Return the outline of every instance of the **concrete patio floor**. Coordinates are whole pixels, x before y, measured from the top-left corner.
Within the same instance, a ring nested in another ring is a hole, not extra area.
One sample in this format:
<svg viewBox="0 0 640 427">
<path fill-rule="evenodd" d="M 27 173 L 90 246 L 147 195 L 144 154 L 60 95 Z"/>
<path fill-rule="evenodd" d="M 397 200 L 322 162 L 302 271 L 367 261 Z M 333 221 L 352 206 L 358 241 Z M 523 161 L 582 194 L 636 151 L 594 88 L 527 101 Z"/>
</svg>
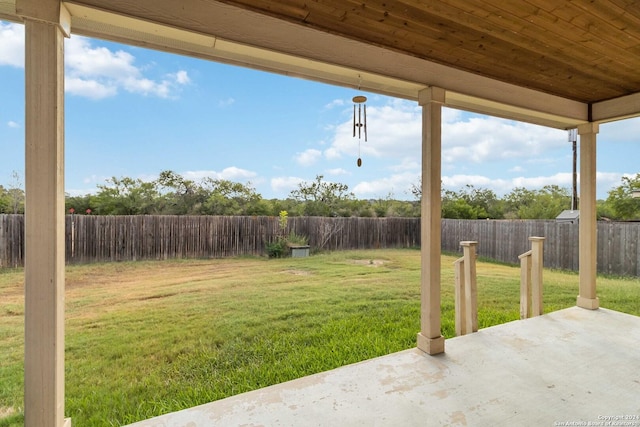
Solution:
<svg viewBox="0 0 640 427">
<path fill-rule="evenodd" d="M 617 425 L 640 426 L 640 318 L 606 309 L 590 310 L 573 307 L 538 317 L 483 329 L 476 333 L 446 340 L 446 354 L 430 356 L 413 349 L 347 366 L 136 423 L 134 427 L 273 426 L 547 426 L 574 425 Z"/>
</svg>

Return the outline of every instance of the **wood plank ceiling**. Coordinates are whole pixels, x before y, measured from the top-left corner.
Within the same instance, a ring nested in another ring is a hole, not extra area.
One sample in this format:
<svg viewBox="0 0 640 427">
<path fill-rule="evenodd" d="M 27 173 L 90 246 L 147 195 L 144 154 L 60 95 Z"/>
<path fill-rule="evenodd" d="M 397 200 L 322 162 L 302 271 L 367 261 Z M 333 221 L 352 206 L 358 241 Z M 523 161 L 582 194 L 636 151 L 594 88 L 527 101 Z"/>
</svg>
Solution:
<svg viewBox="0 0 640 427">
<path fill-rule="evenodd" d="M 279 0 L 220 0 L 225 3 L 344 37 L 393 50 L 483 76 L 589 104 L 640 92 L 640 3 L 632 0 L 573 0 L 567 1 L 545 0 Z"/>
</svg>

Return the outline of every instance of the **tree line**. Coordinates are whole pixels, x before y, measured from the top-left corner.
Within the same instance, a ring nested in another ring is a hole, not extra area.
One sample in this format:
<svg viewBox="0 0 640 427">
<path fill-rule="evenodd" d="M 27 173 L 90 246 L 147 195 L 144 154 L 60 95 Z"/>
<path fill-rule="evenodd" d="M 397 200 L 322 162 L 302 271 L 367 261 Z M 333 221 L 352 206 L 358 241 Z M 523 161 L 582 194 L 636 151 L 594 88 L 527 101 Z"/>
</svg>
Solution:
<svg viewBox="0 0 640 427">
<path fill-rule="evenodd" d="M 284 210 L 291 216 L 420 217 L 421 185 L 413 185 L 412 190 L 414 200 L 397 200 L 390 194 L 386 198 L 358 200 L 345 184 L 329 182 L 320 174 L 312 182 L 303 182 L 284 199 L 264 199 L 249 182 L 245 184 L 222 179 L 204 178 L 198 182 L 186 179 L 173 171 L 168 170 L 160 173 L 158 179 L 147 181 L 127 177 L 107 179 L 105 183 L 97 186 L 97 193 L 80 196 L 66 196 L 66 208 L 70 213 L 106 215 L 254 215 L 278 216 Z M 552 184 L 534 191 L 519 186 L 501 198 L 491 190 L 469 185 L 457 191 L 443 189 L 442 194 L 442 217 L 454 219 L 552 219 L 571 206 L 571 190 Z M 640 173 L 633 177 L 623 177 L 620 185 L 612 189 L 605 200 L 599 200 L 597 205 L 599 219 L 624 220 L 640 219 L 640 198 L 633 198 L 634 190 L 640 190 Z M 0 186 L 0 213 L 24 213 L 24 191 L 15 183 L 8 187 Z"/>
</svg>

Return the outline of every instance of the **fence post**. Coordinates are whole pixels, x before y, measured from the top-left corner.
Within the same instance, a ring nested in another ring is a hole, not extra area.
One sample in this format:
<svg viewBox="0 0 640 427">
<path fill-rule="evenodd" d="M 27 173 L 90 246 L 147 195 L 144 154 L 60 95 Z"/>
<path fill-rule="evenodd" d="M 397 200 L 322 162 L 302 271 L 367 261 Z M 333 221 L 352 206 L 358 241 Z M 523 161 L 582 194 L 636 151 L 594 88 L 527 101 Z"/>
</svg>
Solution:
<svg viewBox="0 0 640 427">
<path fill-rule="evenodd" d="M 463 257 L 455 261 L 454 265 L 455 275 L 455 320 L 456 336 L 464 335 L 478 330 L 477 311 L 477 288 L 476 265 L 476 248 L 477 242 L 473 241 L 463 241 L 459 243 L 463 248 Z"/>
<path fill-rule="evenodd" d="M 544 237 L 529 237 L 532 247 L 532 249 L 519 256 L 521 264 L 520 308 L 520 318 L 523 319 L 543 314 L 543 247 Z"/>
</svg>

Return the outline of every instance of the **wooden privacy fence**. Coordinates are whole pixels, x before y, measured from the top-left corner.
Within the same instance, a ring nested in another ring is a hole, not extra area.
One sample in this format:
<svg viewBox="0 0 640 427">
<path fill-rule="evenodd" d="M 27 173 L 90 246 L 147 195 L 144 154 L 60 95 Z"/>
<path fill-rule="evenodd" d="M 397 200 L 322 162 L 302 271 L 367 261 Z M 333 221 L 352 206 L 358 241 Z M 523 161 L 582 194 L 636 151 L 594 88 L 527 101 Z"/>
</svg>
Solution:
<svg viewBox="0 0 640 427">
<path fill-rule="evenodd" d="M 278 217 L 254 216 L 117 216 L 67 215 L 66 220 L 66 259 L 68 263 L 79 263 L 178 258 L 217 258 L 244 255 L 265 255 L 265 243 L 275 241 L 280 231 Z M 316 217 L 289 217 L 287 231 L 307 236 L 312 250 L 327 250 L 414 247 L 419 246 L 419 219 L 389 218 L 338 218 Z M 23 265 L 24 243 L 24 220 L 22 215 L 0 215 L 0 267 L 17 267 Z"/>
<path fill-rule="evenodd" d="M 117 216 L 69 215 L 66 219 L 66 254 L 68 263 L 78 263 L 148 259 L 225 257 L 243 255 L 265 255 L 265 244 L 275 239 L 279 231 L 278 217 L 178 216 Z M 458 253 L 460 241 L 478 241 L 477 252 L 479 256 L 514 264 L 519 262 L 518 256 L 528 250 L 529 236 L 545 237 L 545 267 L 578 271 L 578 224 L 538 220 L 463 220 L 443 219 L 442 224 L 442 250 Z M 420 247 L 420 218 L 355 218 L 289 217 L 287 229 L 308 237 L 311 250 L 330 250 Z M 640 223 L 598 222 L 598 272 L 626 276 L 640 276 Z M 0 267 L 15 267 L 23 265 L 24 243 L 24 219 L 22 215 L 0 215 Z"/>
<path fill-rule="evenodd" d="M 465 240 L 478 241 L 477 251 L 479 256 L 517 265 L 519 255 L 529 250 L 529 237 L 534 236 L 545 237 L 544 250 L 545 267 L 559 269 L 577 271 L 579 266 L 578 245 L 579 227 L 578 223 L 559 222 L 552 220 L 461 220 L 443 219 L 442 224 L 442 250 L 455 252 L 459 251 L 459 242 Z M 599 221 L 597 225 L 597 271 L 600 273 L 623 276 L 640 276 L 640 249 L 638 245 L 640 238 L 640 222 L 611 222 Z"/>
</svg>

